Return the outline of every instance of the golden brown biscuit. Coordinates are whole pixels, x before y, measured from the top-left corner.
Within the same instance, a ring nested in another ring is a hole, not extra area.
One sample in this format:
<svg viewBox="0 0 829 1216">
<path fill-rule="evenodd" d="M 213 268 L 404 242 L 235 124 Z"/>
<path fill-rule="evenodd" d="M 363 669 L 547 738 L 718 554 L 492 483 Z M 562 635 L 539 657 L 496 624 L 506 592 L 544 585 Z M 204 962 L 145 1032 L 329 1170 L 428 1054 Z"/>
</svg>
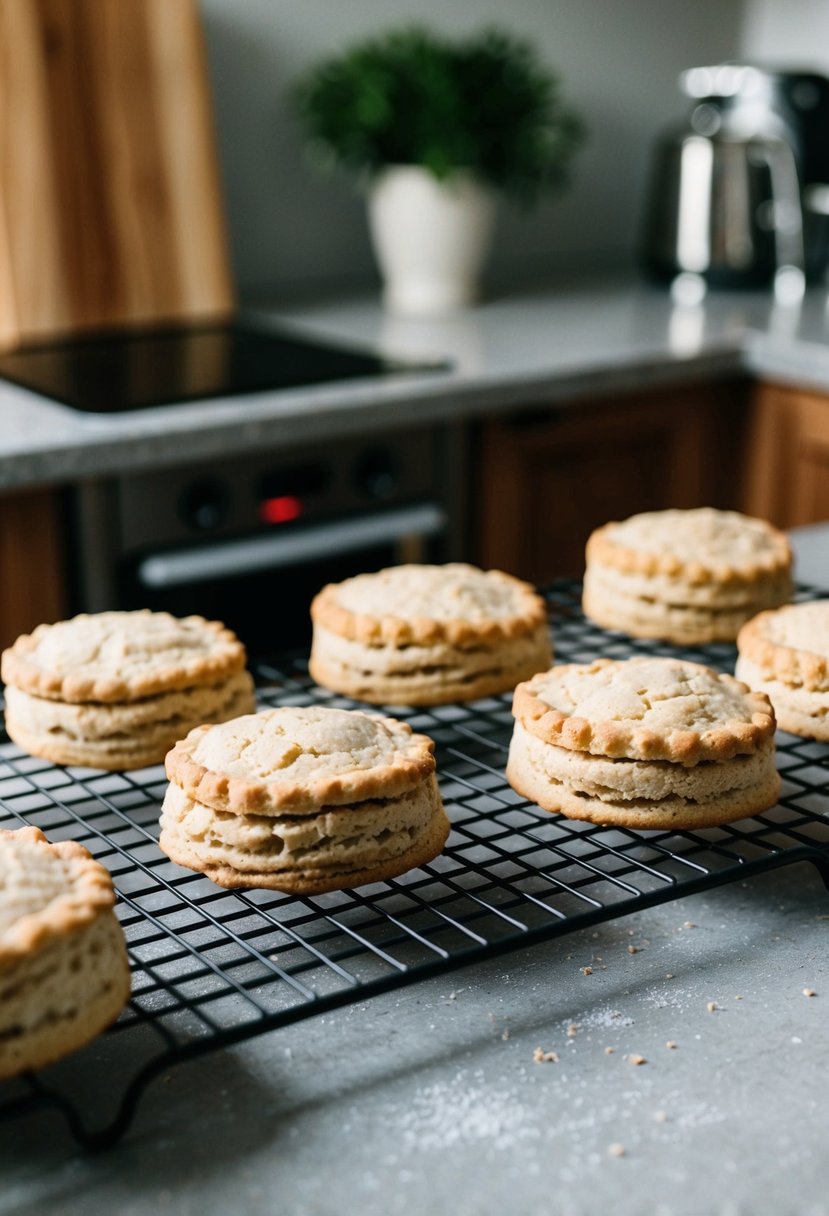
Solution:
<svg viewBox="0 0 829 1216">
<path fill-rule="evenodd" d="M 314 633 L 309 670 L 320 685 L 374 704 L 432 705 L 493 695 L 512 689 L 519 680 L 549 665 L 552 657 L 546 606 L 531 586 L 499 571 L 484 571 L 459 562 L 441 566 L 403 565 L 324 587 L 311 605 Z"/>
<path fill-rule="evenodd" d="M 516 689 L 513 710 L 515 720 L 506 773 L 512 788 L 545 809 L 595 823 L 640 828 L 689 828 L 727 822 L 769 808 L 779 795 L 780 781 L 775 767 L 774 714 L 767 698 L 733 679 L 700 665 L 671 659 L 643 658 L 620 661 L 600 660 L 588 665 L 567 665 L 536 676 Z"/>
<path fill-rule="evenodd" d="M 779 726 L 790 733 L 829 742 L 829 599 L 785 607 L 759 614 L 743 627 L 738 638 L 739 656 L 736 671 L 737 677 L 767 695 L 774 706 Z"/>
<path fill-rule="evenodd" d="M 60 764 L 80 765 L 108 770 L 133 769 L 161 762 L 169 748 L 196 724 L 232 718 L 255 708 L 252 677 L 244 669 L 245 651 L 238 639 L 220 623 L 142 611 L 101 613 L 38 627 L 31 635 L 24 635 L 2 654 L 2 673 L 6 683 L 6 726 L 9 736 L 29 753 Z"/>
<path fill-rule="evenodd" d="M 671 510 L 639 514 L 621 522 L 610 523 L 592 533 L 587 544 L 583 605 L 586 616 L 602 626 L 639 637 L 660 639 L 687 645 L 734 640 L 741 625 L 759 610 L 785 603 L 791 596 L 791 551 L 786 536 L 765 522 L 733 512 L 704 508 L 692 510 Z"/>
<path fill-rule="evenodd" d="M 12 831 L 0 830 L 0 1079 L 46 1065 L 89 1041 L 117 1017 L 130 995 L 130 973 L 123 932 L 112 907 L 115 899 L 110 875 L 79 843 L 64 841 L 52 845 L 36 827 Z"/>
<path fill-rule="evenodd" d="M 166 763 L 170 783 L 162 809 L 160 846 L 174 861 L 204 873 L 223 886 L 260 886 L 301 893 L 318 893 L 398 875 L 437 856 L 450 830 L 436 782 L 432 741 L 398 721 L 356 711 L 310 706 L 272 709 L 217 726 L 198 728 L 172 750 Z"/>
</svg>

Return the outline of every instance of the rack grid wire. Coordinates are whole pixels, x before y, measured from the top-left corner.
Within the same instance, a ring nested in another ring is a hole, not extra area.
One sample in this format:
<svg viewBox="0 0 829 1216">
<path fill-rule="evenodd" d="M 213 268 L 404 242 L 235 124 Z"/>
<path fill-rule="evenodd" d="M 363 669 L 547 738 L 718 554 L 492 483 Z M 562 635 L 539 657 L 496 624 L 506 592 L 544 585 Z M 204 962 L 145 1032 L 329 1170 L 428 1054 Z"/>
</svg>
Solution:
<svg viewBox="0 0 829 1216">
<path fill-rule="evenodd" d="M 812 861 L 829 887 L 829 746 L 779 733 L 778 762 L 784 781 L 779 806 L 751 819 L 707 830 L 639 832 L 596 826 L 548 814 L 513 792 L 503 770 L 512 727 L 509 694 L 466 704 L 389 711 L 436 739 L 439 780 L 453 830 L 445 851 L 435 861 L 394 880 L 309 898 L 256 889 L 229 891 L 169 861 L 157 846 L 159 809 L 166 785 L 162 767 L 118 774 L 59 767 L 28 756 L 2 735 L 0 746 L 0 827 L 35 824 L 52 840 L 77 839 L 113 873 L 133 970 L 132 999 L 114 1027 L 86 1048 L 49 1069 L 7 1082 L 0 1088 L 0 1123 L 45 1106 L 60 1110 L 77 1140 L 88 1149 L 106 1148 L 126 1131 L 148 1082 L 175 1064 L 317 1014 L 564 933 L 796 861 Z M 690 649 L 636 640 L 601 630 L 581 615 L 579 583 L 559 582 L 547 591 L 558 662 L 587 662 L 599 656 L 623 658 L 638 654 L 678 655 L 733 672 L 735 647 L 722 644 Z M 355 706 L 355 702 L 317 688 L 300 655 L 255 665 L 260 704 Z M 815 593 L 802 587 L 797 599 L 814 598 Z"/>
</svg>

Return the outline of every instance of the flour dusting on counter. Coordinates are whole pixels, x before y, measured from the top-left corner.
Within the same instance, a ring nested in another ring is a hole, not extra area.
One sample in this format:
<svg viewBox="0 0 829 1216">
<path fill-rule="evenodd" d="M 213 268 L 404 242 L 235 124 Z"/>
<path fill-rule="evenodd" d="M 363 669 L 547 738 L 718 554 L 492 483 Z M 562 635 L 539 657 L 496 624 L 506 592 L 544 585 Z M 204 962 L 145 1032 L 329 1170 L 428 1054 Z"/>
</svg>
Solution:
<svg viewBox="0 0 829 1216">
<path fill-rule="evenodd" d="M 538 1112 L 523 1105 L 512 1092 L 494 1087 L 470 1084 L 466 1073 L 460 1070 L 451 1081 L 433 1083 L 419 1089 L 412 1100 L 411 1107 L 401 1115 L 399 1123 L 406 1148 L 415 1151 L 425 1151 L 483 1142 L 496 1150 L 509 1150 L 525 1140 L 538 1138 L 541 1134 Z"/>
</svg>

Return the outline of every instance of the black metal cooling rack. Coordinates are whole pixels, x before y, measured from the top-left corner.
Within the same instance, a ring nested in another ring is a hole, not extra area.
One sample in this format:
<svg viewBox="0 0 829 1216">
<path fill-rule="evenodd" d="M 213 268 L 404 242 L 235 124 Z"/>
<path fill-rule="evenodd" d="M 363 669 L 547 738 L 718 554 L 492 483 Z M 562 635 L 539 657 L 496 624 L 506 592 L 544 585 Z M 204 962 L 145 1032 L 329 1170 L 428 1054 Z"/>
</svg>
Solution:
<svg viewBox="0 0 829 1216">
<path fill-rule="evenodd" d="M 114 1027 L 88 1047 L 51 1068 L 0 1086 L 0 1121 L 46 1106 L 59 1108 L 79 1142 L 89 1149 L 110 1145 L 126 1131 L 146 1084 L 173 1065 L 296 1021 L 516 948 L 792 862 L 811 860 L 829 885 L 829 747 L 781 734 L 777 740 L 784 795 L 776 809 L 739 823 L 693 832 L 638 832 L 598 827 L 547 814 L 514 793 L 504 779 L 504 764 L 512 725 L 509 695 L 463 705 L 392 711 L 435 739 L 442 791 L 453 828 L 447 847 L 436 861 L 394 880 L 308 899 L 260 890 L 229 892 L 169 861 L 157 848 L 157 822 L 165 785 L 161 768 L 117 775 L 57 767 L 23 754 L 3 736 L 0 746 L 0 826 L 38 825 L 51 839 L 80 840 L 113 873 L 133 968 L 132 1000 Z M 588 661 L 601 655 L 622 658 L 637 653 L 681 655 L 733 671 L 735 648 L 725 645 L 683 650 L 603 632 L 584 619 L 579 609 L 579 584 L 559 583 L 548 592 L 558 661 Z M 257 666 L 262 704 L 355 704 L 314 687 L 299 657 Z"/>
</svg>

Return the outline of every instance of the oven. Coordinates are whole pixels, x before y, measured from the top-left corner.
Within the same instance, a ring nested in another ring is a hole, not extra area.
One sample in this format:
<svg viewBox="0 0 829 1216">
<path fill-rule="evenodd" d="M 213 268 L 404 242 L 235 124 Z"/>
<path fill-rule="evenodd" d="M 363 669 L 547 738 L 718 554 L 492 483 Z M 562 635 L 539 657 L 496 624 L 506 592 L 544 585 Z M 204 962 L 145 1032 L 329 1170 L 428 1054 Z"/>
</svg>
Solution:
<svg viewBox="0 0 829 1216">
<path fill-rule="evenodd" d="M 407 561 L 456 560 L 463 551 L 463 451 L 458 432 L 452 425 L 397 430 L 367 437 L 334 439 L 291 449 L 126 475 L 82 484 L 74 491 L 70 506 L 73 605 L 76 611 L 147 608 L 222 620 L 242 638 L 252 656 L 307 645 L 310 637 L 309 603 L 325 582 Z"/>
</svg>

